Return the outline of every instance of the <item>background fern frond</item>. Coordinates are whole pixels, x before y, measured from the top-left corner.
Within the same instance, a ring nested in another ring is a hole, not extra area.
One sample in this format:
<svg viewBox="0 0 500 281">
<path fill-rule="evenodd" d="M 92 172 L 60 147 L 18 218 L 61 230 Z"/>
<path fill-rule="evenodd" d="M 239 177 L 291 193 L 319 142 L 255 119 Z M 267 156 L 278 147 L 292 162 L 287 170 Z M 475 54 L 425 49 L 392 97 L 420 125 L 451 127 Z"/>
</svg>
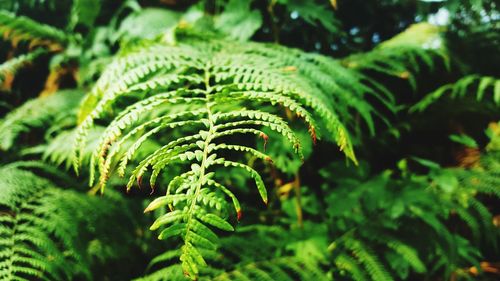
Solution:
<svg viewBox="0 0 500 281">
<path fill-rule="evenodd" d="M 37 49 L 36 51 L 26 54 L 20 55 L 5 62 L 0 65 L 0 85 L 6 80 L 6 77 L 15 76 L 18 70 L 24 67 L 32 62 L 40 56 L 47 52 L 42 49 Z"/>
<path fill-rule="evenodd" d="M 69 41 L 69 36 L 64 32 L 51 26 L 39 23 L 23 16 L 16 16 L 15 14 L 2 10 L 0 13 L 0 31 L 5 39 L 12 41 L 13 45 L 17 45 L 20 41 L 29 41 L 31 46 L 45 46 L 54 51 L 62 49 Z"/>
<path fill-rule="evenodd" d="M 119 248 L 113 249 L 114 245 L 125 242 L 123 238 L 118 238 L 117 243 L 110 241 L 105 235 L 111 235 L 124 229 L 118 224 L 109 225 L 106 220 L 119 214 L 124 221 L 130 220 L 130 216 L 127 211 L 123 212 L 124 205 L 117 194 L 111 195 L 104 198 L 96 198 L 70 190 L 61 189 L 48 180 L 38 176 L 24 168 L 32 165 L 13 163 L 0 168 L 1 177 L 0 184 L 1 188 L 0 199 L 0 277 L 4 280 L 68 280 L 76 278 L 92 279 L 92 268 L 97 262 L 92 255 L 99 255 L 100 260 L 113 258 L 120 252 Z M 103 243 L 107 244 L 102 251 L 92 250 L 92 244 Z M 130 222 L 125 224 L 131 226 Z"/>
<path fill-rule="evenodd" d="M 490 76 L 468 75 L 453 83 L 445 85 L 439 88 L 425 97 L 410 109 L 412 111 L 421 112 L 425 110 L 433 104 L 445 99 L 449 99 L 453 100 L 458 99 L 463 99 L 474 100 L 478 102 L 487 101 L 491 101 L 492 104 L 497 107 L 500 105 L 500 80 L 495 77 Z"/>
<path fill-rule="evenodd" d="M 72 115 L 72 111 L 77 107 L 82 96 L 82 91 L 67 90 L 59 92 L 47 97 L 41 97 L 28 101 L 21 106 L 10 112 L 0 121 L 0 148 L 3 150 L 8 150 L 13 146 L 15 141 L 20 134 L 28 132 L 33 129 L 49 125 L 52 121 L 60 121 Z"/>
</svg>

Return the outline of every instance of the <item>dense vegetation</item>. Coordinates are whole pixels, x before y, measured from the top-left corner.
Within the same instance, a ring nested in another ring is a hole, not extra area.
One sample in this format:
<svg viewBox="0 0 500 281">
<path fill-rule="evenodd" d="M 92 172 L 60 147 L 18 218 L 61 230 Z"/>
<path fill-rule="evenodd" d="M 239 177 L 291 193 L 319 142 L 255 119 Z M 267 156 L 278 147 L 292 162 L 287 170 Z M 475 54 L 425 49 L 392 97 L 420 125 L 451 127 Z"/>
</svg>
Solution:
<svg viewBox="0 0 500 281">
<path fill-rule="evenodd" d="M 487 0 L 452 1 L 220 0 L 185 1 L 9 0 L 0 2 L 0 182 L 0 280 L 411 280 L 498 280 L 500 276 L 500 230 L 500 14 L 497 3 Z"/>
</svg>

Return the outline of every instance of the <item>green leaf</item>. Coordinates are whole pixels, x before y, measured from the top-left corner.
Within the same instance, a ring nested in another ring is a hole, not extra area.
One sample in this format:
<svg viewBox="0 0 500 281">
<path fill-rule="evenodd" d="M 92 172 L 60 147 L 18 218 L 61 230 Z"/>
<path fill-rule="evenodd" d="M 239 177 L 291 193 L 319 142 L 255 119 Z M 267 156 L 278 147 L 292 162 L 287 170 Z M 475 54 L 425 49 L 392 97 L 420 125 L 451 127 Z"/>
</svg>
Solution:
<svg viewBox="0 0 500 281">
<path fill-rule="evenodd" d="M 474 139 L 467 135 L 463 134 L 459 135 L 453 134 L 449 136 L 450 140 L 454 141 L 455 142 L 471 148 L 477 148 L 479 147 L 477 143 Z"/>
<path fill-rule="evenodd" d="M 233 226 L 223 219 L 216 215 L 212 214 L 207 214 L 199 216 L 200 220 L 206 223 L 225 231 L 234 231 L 234 230 Z"/>
<path fill-rule="evenodd" d="M 257 10 L 251 10 L 250 8 L 251 0 L 230 0 L 225 6 L 224 10 L 215 20 L 215 28 L 228 35 L 230 37 L 242 41 L 248 40 L 262 25 L 262 18 L 261 13 Z"/>
</svg>

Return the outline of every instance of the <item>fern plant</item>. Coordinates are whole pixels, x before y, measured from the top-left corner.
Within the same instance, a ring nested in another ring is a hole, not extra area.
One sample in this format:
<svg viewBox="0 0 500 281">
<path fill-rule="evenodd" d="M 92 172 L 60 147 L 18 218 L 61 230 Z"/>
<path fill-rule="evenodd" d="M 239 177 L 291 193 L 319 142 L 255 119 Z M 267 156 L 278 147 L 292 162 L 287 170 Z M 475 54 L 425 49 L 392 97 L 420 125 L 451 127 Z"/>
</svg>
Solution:
<svg viewBox="0 0 500 281">
<path fill-rule="evenodd" d="M 22 16 L 17 16 L 14 14 L 6 11 L 0 10 L 0 31 L 3 35 L 5 39 L 11 40 L 15 47 L 20 41 L 29 41 L 31 46 L 44 46 L 53 51 L 60 50 L 68 44 L 69 40 L 69 36 L 64 32 L 48 25 L 41 24 L 26 17 Z"/>
<path fill-rule="evenodd" d="M 204 269 L 204 275 L 198 280 L 324 280 L 328 280 L 326 253 L 326 242 L 322 237 L 325 233 L 325 227 L 311 224 L 307 224 L 303 229 L 293 228 L 289 229 L 281 226 L 256 225 L 244 226 L 238 228 L 236 235 L 220 238 L 220 254 L 209 256 L 214 265 Z M 147 269 L 161 268 L 135 281 L 187 280 L 187 277 L 182 275 L 179 264 L 174 261 L 180 254 L 178 250 L 170 250 L 152 259 Z M 253 247 L 254 243 L 259 243 L 260 247 Z"/>
<path fill-rule="evenodd" d="M 57 187 L 54 183 L 31 172 L 26 168 L 40 166 L 35 163 L 16 162 L 5 166 L 0 167 L 1 180 L 0 181 L 0 280 L 71 280 L 77 278 L 92 279 L 92 266 L 95 262 L 92 257 L 89 246 L 93 243 L 105 242 L 106 252 L 93 251 L 102 259 L 108 259 L 119 252 L 119 244 L 125 241 L 121 238 L 113 242 L 107 238 L 103 238 L 103 233 L 111 234 L 115 231 L 122 232 L 123 228 L 118 224 L 112 224 L 113 231 L 109 231 L 109 222 L 102 224 L 101 220 L 106 220 L 111 218 L 126 221 L 131 219 L 122 209 L 124 204 L 116 197 L 111 196 L 101 199 L 95 198 L 70 190 L 65 190 Z"/>
<path fill-rule="evenodd" d="M 127 188 L 131 188 L 136 181 L 140 183 L 151 166 L 150 184 L 153 189 L 162 170 L 174 163 L 190 164 L 188 170 L 170 180 L 165 195 L 153 201 L 145 211 L 151 211 L 169 205 L 171 211 L 161 217 L 151 226 L 151 230 L 170 225 L 159 234 L 162 239 L 180 235 L 183 239 L 181 259 L 184 272 L 193 278 L 197 276 L 200 268 L 206 265 L 199 248 L 212 250 L 216 248 L 213 231 L 208 229 L 206 224 L 224 230 L 233 230 L 233 226 L 226 222 L 228 211 L 226 201 L 219 196 L 224 193 L 231 201 L 239 220 L 242 213 L 238 199 L 229 188 L 219 183 L 216 171 L 218 166 L 242 169 L 254 180 L 262 200 L 267 203 L 267 194 L 263 179 L 255 169 L 245 164 L 223 158 L 224 151 L 240 151 L 267 162 L 271 159 L 263 152 L 244 144 L 229 142 L 231 136 L 243 134 L 258 136 L 268 142 L 268 137 L 260 128 L 265 127 L 282 135 L 298 155 L 302 155 L 300 142 L 287 122 L 280 115 L 278 105 L 304 121 L 314 141 L 322 134 L 335 141 L 349 158 L 356 162 L 348 132 L 338 116 L 347 117 L 352 110 L 361 112 L 371 124 L 371 107 L 362 100 L 366 88 L 355 74 L 349 72 L 332 60 L 321 56 L 275 46 L 248 43 L 242 44 L 190 35 L 184 31 L 179 31 L 174 45 L 163 43 L 149 43 L 123 51 L 104 73 L 84 102 L 79 117 L 81 121 L 76 141 L 76 154 L 74 165 L 78 171 L 83 144 L 89 131 L 95 123 L 113 119 L 107 126 L 91 159 L 91 184 L 94 183 L 95 165 L 99 173 L 98 185 L 103 190 L 113 168 L 123 177 L 128 163 L 146 140 L 156 134 L 183 130 L 181 137 L 169 137 L 163 146 L 140 161 L 131 174 Z M 133 144 L 124 149 L 123 144 L 129 140 L 135 140 Z M 345 88 L 354 90 L 348 95 Z"/>
<path fill-rule="evenodd" d="M 69 122 L 70 120 L 74 120 L 75 110 L 79 103 L 82 97 L 82 92 L 77 90 L 61 91 L 51 96 L 41 97 L 27 101 L 23 105 L 8 113 L 0 122 L 0 149 L 6 151 L 10 150 L 21 134 L 30 132 L 31 130 L 51 127 L 46 131 L 49 133 L 56 131 L 62 127 L 74 125 L 75 121 Z"/>
<path fill-rule="evenodd" d="M 18 70 L 31 63 L 46 52 L 42 49 L 37 49 L 36 51 L 26 54 L 20 55 L 7 61 L 0 65 L 0 84 L 3 84 L 10 77 L 14 76 Z"/>
<path fill-rule="evenodd" d="M 444 169 L 430 162 L 417 159 L 421 163 L 429 166 L 431 170 L 427 175 L 418 175 L 404 169 L 402 178 L 398 179 L 392 172 L 387 171 L 381 175 L 370 177 L 364 164 L 357 173 L 334 164 L 330 168 L 336 171 L 337 179 L 331 180 L 337 186 L 328 185 L 323 188 L 327 193 L 326 202 L 333 202 L 326 210 L 333 242 L 329 246 L 336 269 L 334 274 L 344 279 L 353 280 L 405 280 L 414 276 L 431 276 L 441 271 L 446 277 L 468 264 L 478 265 L 482 257 L 478 249 L 483 245 L 496 246 L 496 237 L 491 211 L 478 199 L 478 195 L 498 197 L 498 157 L 487 152 L 484 156 L 482 167 L 470 169 L 456 168 Z M 457 231 L 448 226 L 449 221 L 455 217 L 466 227 L 467 231 Z M 326 176 L 331 174 L 327 168 L 320 172 Z M 399 167 L 407 167 L 407 163 L 403 160 Z"/>
<path fill-rule="evenodd" d="M 376 73 L 399 79 L 407 80 L 413 90 L 417 90 L 418 75 L 422 72 L 424 67 L 431 71 L 435 70 L 439 67 L 444 67 L 449 71 L 451 67 L 450 56 L 440 35 L 440 28 L 427 23 L 420 23 L 410 26 L 408 29 L 389 40 L 383 42 L 370 52 L 352 55 L 344 59 L 343 63 L 349 68 L 355 69 L 371 78 Z M 372 79 L 374 86 L 380 88 L 388 90 L 387 87 L 378 83 L 379 79 Z"/>
<path fill-rule="evenodd" d="M 474 99 L 478 102 L 488 100 L 483 104 L 487 104 L 491 101 L 494 107 L 498 107 L 500 104 L 500 80 L 495 77 L 489 76 L 469 75 L 460 79 L 454 83 L 444 85 L 426 96 L 409 110 L 416 112 L 421 112 L 423 111 L 433 104 L 445 99 Z M 472 97 L 471 91 L 474 93 L 475 97 Z"/>
</svg>

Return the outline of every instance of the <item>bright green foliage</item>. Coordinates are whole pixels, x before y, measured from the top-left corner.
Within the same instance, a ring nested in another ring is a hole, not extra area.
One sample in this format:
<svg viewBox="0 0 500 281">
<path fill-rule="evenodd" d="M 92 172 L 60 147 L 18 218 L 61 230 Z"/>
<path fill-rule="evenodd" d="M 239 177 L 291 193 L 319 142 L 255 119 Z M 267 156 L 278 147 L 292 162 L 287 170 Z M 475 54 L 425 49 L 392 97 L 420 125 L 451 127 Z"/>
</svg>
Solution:
<svg viewBox="0 0 500 281">
<path fill-rule="evenodd" d="M 349 135 L 339 118 L 348 116 L 350 107 L 361 112 L 369 113 L 369 106 L 361 100 L 365 88 L 346 83 L 357 81 L 357 77 L 325 57 L 303 53 L 270 45 L 242 44 L 186 36 L 177 45 L 153 44 L 127 52 L 118 58 L 110 65 L 84 103 L 80 116 L 81 123 L 77 137 L 77 156 L 74 167 L 79 167 L 82 145 L 94 123 L 119 101 L 124 100 L 130 105 L 121 111 L 107 127 L 92 158 L 91 173 L 93 183 L 94 165 L 98 166 L 99 176 L 98 183 L 103 189 L 114 165 L 122 176 L 127 165 L 144 141 L 156 134 L 180 128 L 191 133 L 172 139 L 140 162 L 133 172 L 128 183 L 129 189 L 136 181 L 140 184 L 148 169 L 152 168 L 150 183 L 153 188 L 161 171 L 172 163 L 187 164 L 190 169 L 171 180 L 165 196 L 153 201 L 146 211 L 169 205 L 172 211 L 159 218 L 150 229 L 171 225 L 162 232 L 161 237 L 182 236 L 184 241 L 181 258 L 184 271 L 192 277 L 196 276 L 200 268 L 206 265 L 198 248 L 215 250 L 217 242 L 208 238 L 214 235 L 205 225 L 209 225 L 224 230 L 232 230 L 232 226 L 225 222 L 225 215 L 229 210 L 220 196 L 224 194 L 230 198 L 239 218 L 241 211 L 238 201 L 229 188 L 219 183 L 214 168 L 223 167 L 243 169 L 255 182 L 263 201 L 267 203 L 267 193 L 260 175 L 250 166 L 221 157 L 219 153 L 229 151 L 248 153 L 265 161 L 271 160 L 264 153 L 247 146 L 238 144 L 228 144 L 221 141 L 230 136 L 244 134 L 255 135 L 267 141 L 268 137 L 259 127 L 266 127 L 280 134 L 288 141 L 295 152 L 301 155 L 300 142 L 285 120 L 281 118 L 276 110 L 268 112 L 262 110 L 268 105 L 280 105 L 305 121 L 312 139 L 317 139 L 322 129 L 329 139 L 334 139 L 347 156 L 355 160 Z M 136 136 L 137 140 L 122 153 L 123 143 Z M 165 112 L 164 105 L 180 105 L 179 111 Z M 346 88 L 354 89 L 347 97 Z M 371 123 L 371 115 L 363 116 Z"/>
<path fill-rule="evenodd" d="M 15 44 L 21 41 L 29 41 L 32 46 L 43 45 L 48 47 L 53 50 L 59 49 L 65 46 L 69 40 L 69 36 L 62 31 L 50 26 L 36 22 L 24 16 L 17 16 L 8 12 L 0 10 L 0 32 L 5 39 L 9 39 Z"/>
<path fill-rule="evenodd" d="M 2 191 L 0 195 L 0 253 L 0 280 L 71 280 L 77 277 L 91 280 L 92 273 L 91 268 L 92 261 L 87 248 L 89 242 L 93 239 L 94 243 L 99 242 L 100 235 L 113 233 L 100 226 L 100 221 L 110 217 L 123 216 L 122 204 L 115 199 L 108 198 L 104 199 L 95 198 L 69 190 L 64 190 L 57 187 L 51 182 L 19 167 L 23 163 L 15 163 L 7 166 L 0 167 L 0 187 Z M 117 253 L 119 249 L 107 248 L 108 253 L 94 253 L 104 258 Z M 121 229 L 119 225 L 112 225 L 115 230 Z M 93 231 L 100 231 L 97 237 Z M 104 244 L 111 241 L 103 240 Z"/>
<path fill-rule="evenodd" d="M 81 91 L 68 90 L 70 91 L 61 91 L 49 96 L 36 98 L 25 103 L 11 112 L 2 120 L 0 120 L 0 150 L 9 150 L 14 144 L 18 136 L 31 130 L 37 128 L 42 128 L 54 123 L 54 129 L 68 122 L 68 118 L 74 114 L 74 110 L 79 103 L 82 97 Z M 65 125 L 72 125 L 67 123 Z"/>
<path fill-rule="evenodd" d="M 456 99 L 476 100 L 478 103 L 484 100 L 489 101 L 497 107 L 500 106 L 500 79 L 490 76 L 468 75 L 453 83 L 445 85 L 439 88 L 426 96 L 419 102 L 412 107 L 411 110 L 421 112 L 423 111 L 433 104 L 443 100 Z"/>
</svg>

